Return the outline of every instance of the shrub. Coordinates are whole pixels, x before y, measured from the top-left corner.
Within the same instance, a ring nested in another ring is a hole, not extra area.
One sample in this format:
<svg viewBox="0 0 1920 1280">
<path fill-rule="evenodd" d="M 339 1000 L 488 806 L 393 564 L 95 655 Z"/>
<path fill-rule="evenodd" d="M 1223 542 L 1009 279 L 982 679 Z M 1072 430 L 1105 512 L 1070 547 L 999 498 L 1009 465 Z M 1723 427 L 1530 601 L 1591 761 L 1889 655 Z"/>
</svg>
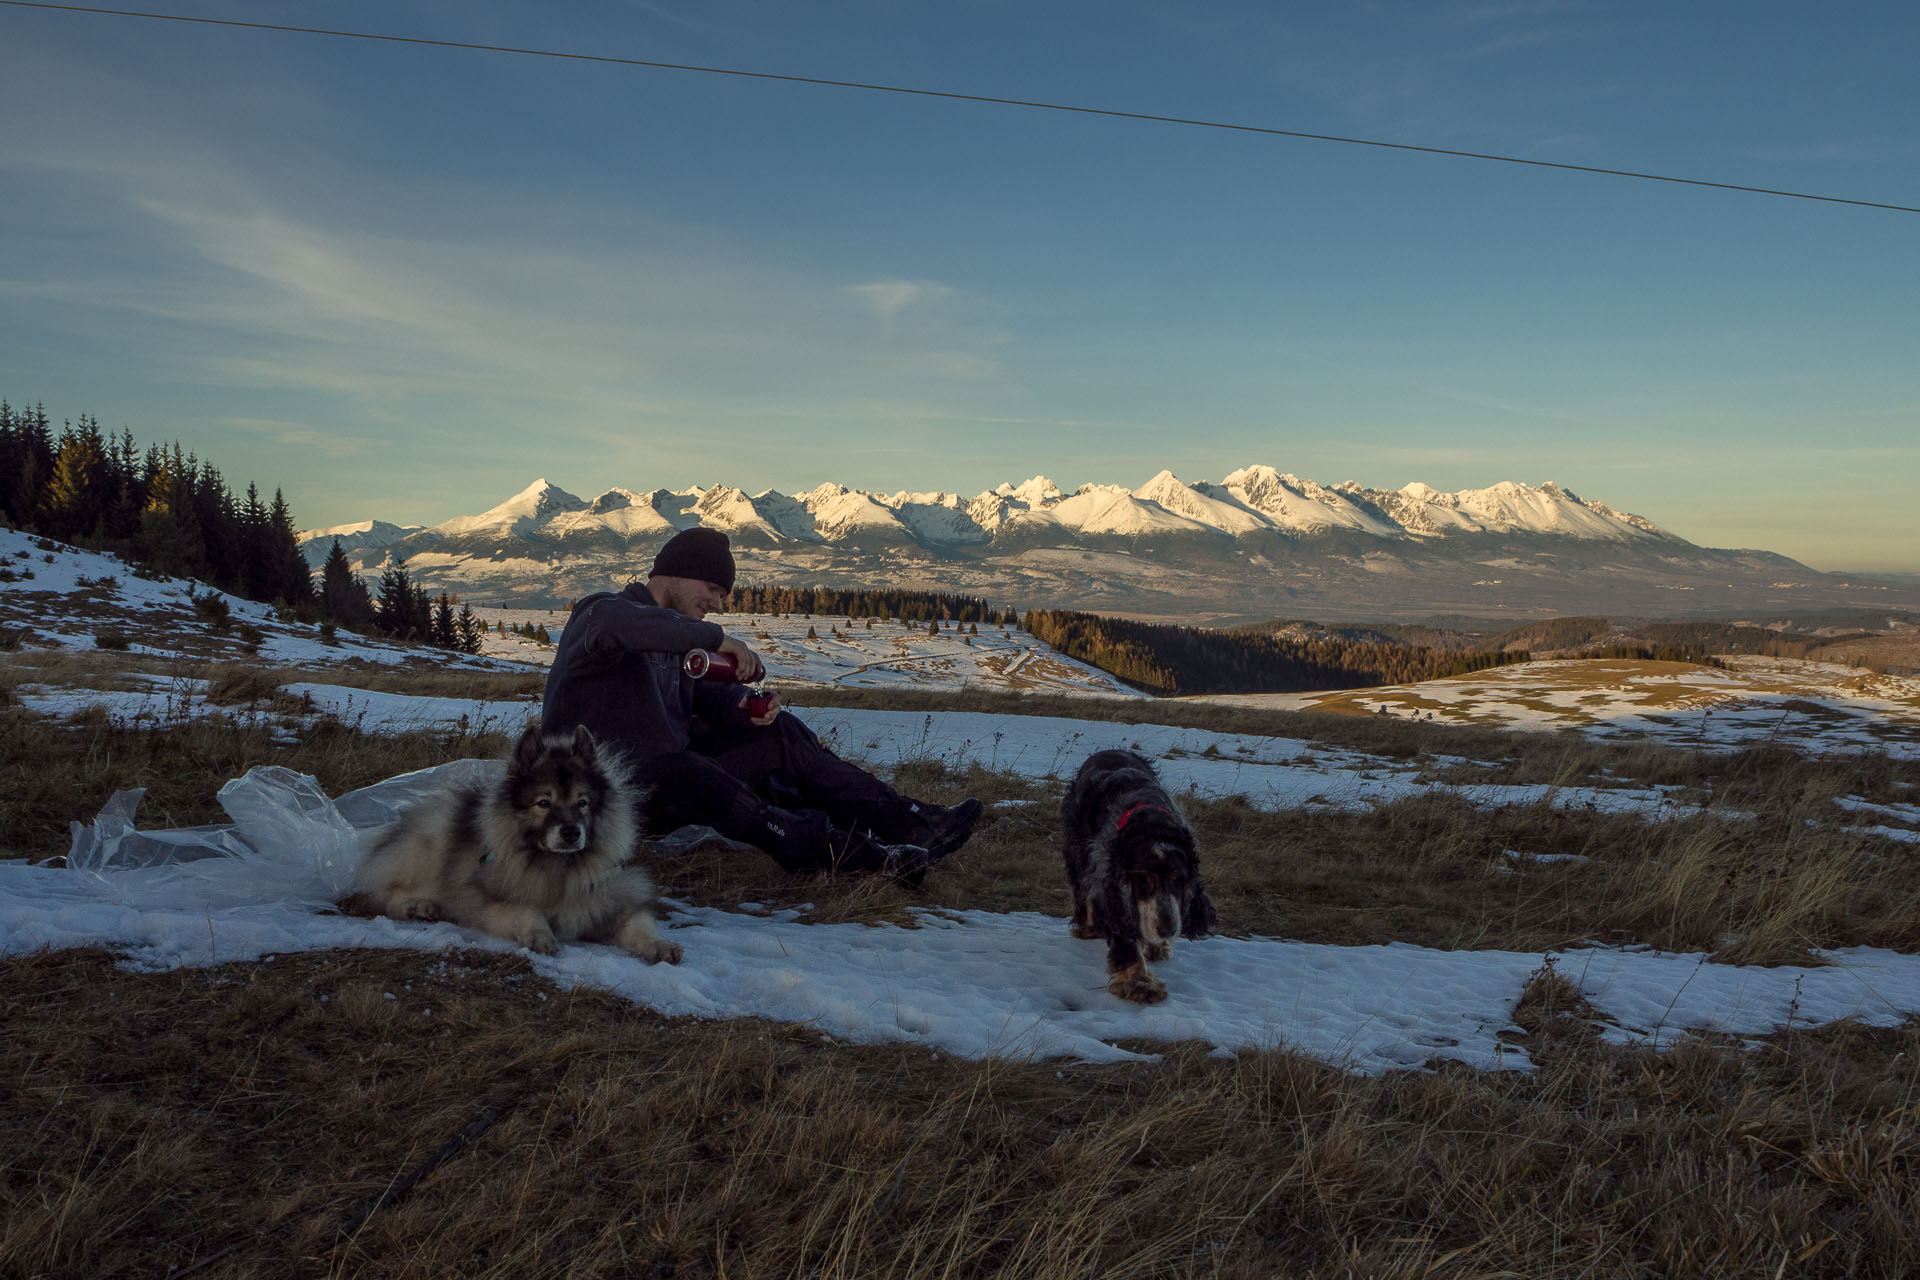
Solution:
<svg viewBox="0 0 1920 1280">
<path fill-rule="evenodd" d="M 131 637 L 121 628 L 109 626 L 100 628 L 93 633 L 96 647 L 103 650 L 124 651 L 131 646 Z"/>
<path fill-rule="evenodd" d="M 192 596 L 194 614 L 207 623 L 215 633 L 224 634 L 231 624 L 231 608 L 224 597 L 213 591 L 203 596 Z"/>
</svg>

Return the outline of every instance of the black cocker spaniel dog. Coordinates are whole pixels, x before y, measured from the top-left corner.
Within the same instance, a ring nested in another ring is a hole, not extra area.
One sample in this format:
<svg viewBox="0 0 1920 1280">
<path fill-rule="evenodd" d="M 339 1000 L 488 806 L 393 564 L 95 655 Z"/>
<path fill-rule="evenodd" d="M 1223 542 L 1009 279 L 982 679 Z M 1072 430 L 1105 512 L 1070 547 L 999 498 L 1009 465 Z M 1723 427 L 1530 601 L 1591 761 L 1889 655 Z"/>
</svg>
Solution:
<svg viewBox="0 0 1920 1280">
<path fill-rule="evenodd" d="M 1145 961 L 1165 961 L 1174 935 L 1197 939 L 1215 929 L 1216 913 L 1199 873 L 1193 832 L 1147 760 L 1130 750 L 1102 750 L 1084 761 L 1062 802 L 1063 854 L 1074 901 L 1072 933 L 1075 938 L 1106 938 L 1108 990 L 1121 999 L 1144 1004 L 1165 999 L 1165 985 L 1146 968 Z"/>
</svg>

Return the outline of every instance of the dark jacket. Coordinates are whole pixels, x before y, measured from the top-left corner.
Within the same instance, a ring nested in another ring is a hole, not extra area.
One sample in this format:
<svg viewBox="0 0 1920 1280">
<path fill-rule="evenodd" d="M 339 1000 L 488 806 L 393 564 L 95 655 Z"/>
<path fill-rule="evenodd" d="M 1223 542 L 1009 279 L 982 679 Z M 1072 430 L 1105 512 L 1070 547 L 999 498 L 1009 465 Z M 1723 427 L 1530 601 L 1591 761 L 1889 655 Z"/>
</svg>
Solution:
<svg viewBox="0 0 1920 1280">
<path fill-rule="evenodd" d="M 546 684 L 542 718 L 543 732 L 562 733 L 584 724 L 602 741 L 619 747 L 638 766 L 662 754 L 687 750 L 696 716 L 713 725 L 744 723 L 744 686 L 693 679 L 682 672 L 683 656 L 692 649 L 716 649 L 726 636 L 719 624 L 696 620 L 656 604 L 644 585 L 636 581 L 618 593 L 597 593 L 580 599 L 564 627 Z"/>
</svg>

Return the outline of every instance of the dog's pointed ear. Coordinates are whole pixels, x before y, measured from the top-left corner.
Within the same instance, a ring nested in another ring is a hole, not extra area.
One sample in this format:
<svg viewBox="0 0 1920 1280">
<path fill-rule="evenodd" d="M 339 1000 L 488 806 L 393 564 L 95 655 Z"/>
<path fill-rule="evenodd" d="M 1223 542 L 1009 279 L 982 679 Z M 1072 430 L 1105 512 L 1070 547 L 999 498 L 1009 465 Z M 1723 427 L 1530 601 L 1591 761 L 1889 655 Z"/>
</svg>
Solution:
<svg viewBox="0 0 1920 1280">
<path fill-rule="evenodd" d="M 597 747 L 597 741 L 591 730 L 584 724 L 577 726 L 573 736 L 571 748 L 574 755 L 581 757 L 589 757 L 595 754 Z"/>
<path fill-rule="evenodd" d="M 530 724 L 519 739 L 513 751 L 512 760 L 515 767 L 524 768 L 532 765 L 539 757 L 542 746 L 541 725 L 537 721 Z"/>
<path fill-rule="evenodd" d="M 1217 917 L 1209 895 L 1201 878 L 1195 874 L 1188 884 L 1185 900 L 1181 905 L 1182 927 L 1182 936 L 1191 939 L 1202 938 L 1213 932 L 1217 925 Z"/>
</svg>

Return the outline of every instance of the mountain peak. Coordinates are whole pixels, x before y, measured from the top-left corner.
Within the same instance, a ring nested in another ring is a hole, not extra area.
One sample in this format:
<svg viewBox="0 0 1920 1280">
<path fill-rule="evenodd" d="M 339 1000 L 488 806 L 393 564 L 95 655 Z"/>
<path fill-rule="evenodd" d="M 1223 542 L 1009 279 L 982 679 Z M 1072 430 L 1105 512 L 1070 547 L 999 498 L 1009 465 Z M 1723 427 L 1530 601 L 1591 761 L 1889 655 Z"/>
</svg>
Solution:
<svg viewBox="0 0 1920 1280">
<path fill-rule="evenodd" d="M 431 532 L 447 536 L 483 534 L 522 534 L 534 532 L 541 523 L 556 515 L 584 510 L 589 504 L 542 477 L 498 505 L 476 516 L 458 517 L 433 527 Z"/>
<path fill-rule="evenodd" d="M 1045 475 L 1036 475 L 1016 486 L 1003 483 L 991 492 L 1018 500 L 1035 507 L 1057 502 L 1065 496 L 1060 487 Z"/>
</svg>

